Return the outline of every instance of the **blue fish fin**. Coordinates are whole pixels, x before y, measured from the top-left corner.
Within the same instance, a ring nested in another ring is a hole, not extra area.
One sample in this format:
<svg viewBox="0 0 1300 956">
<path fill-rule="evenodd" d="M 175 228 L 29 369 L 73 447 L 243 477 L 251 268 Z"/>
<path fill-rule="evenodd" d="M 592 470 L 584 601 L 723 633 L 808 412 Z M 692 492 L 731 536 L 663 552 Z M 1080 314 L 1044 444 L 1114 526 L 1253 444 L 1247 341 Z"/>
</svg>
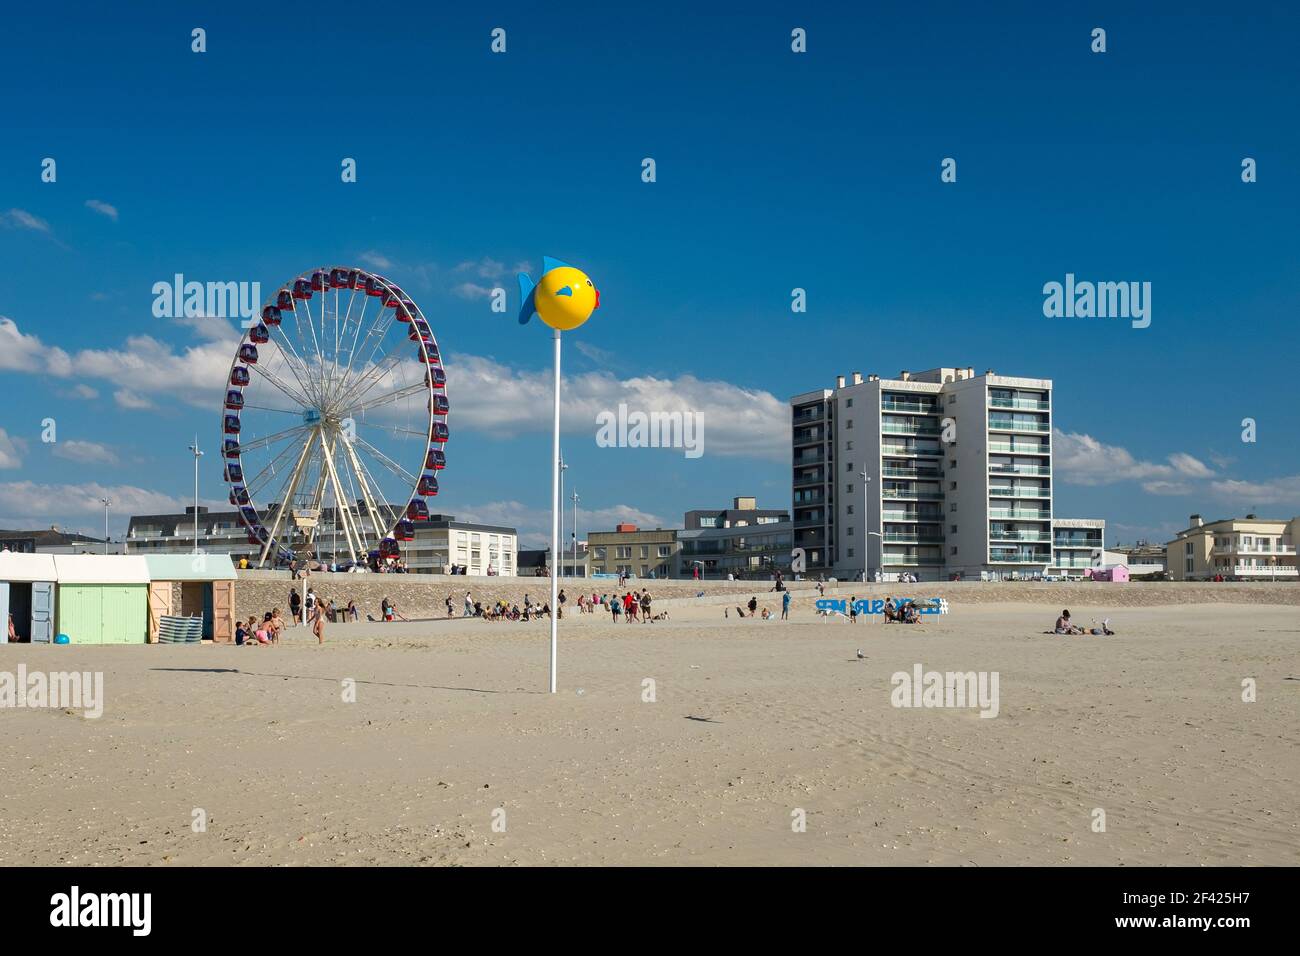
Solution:
<svg viewBox="0 0 1300 956">
<path fill-rule="evenodd" d="M 543 274 L 551 271 L 556 268 L 563 267 L 569 267 L 569 264 L 560 260 L 552 258 L 548 256 L 543 256 Z"/>
<path fill-rule="evenodd" d="M 520 324 L 527 324 L 535 312 L 535 285 L 529 276 L 524 273 L 518 273 L 518 279 L 522 304 L 518 320 Z"/>
</svg>

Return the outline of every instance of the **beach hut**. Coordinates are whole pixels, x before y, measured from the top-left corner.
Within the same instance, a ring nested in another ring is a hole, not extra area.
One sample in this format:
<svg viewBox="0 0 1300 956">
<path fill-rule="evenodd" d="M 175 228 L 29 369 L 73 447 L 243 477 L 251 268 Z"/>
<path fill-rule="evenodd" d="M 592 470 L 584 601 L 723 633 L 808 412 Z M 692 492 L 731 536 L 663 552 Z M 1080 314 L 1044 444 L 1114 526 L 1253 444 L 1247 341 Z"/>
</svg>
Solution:
<svg viewBox="0 0 1300 956">
<path fill-rule="evenodd" d="M 56 570 L 53 555 L 2 551 L 0 555 L 0 622 L 7 622 L 9 614 L 13 616 L 16 635 L 19 640 L 40 643 L 50 643 L 53 636 Z M 8 629 L 6 625 L 0 632 L 0 643 L 8 642 Z"/>
<path fill-rule="evenodd" d="M 72 644 L 133 644 L 146 642 L 149 575 L 144 557 L 128 555 L 54 555 L 56 578 L 56 601 L 55 632 L 69 635 Z"/>
<path fill-rule="evenodd" d="M 1126 565 L 1119 564 L 1092 570 L 1091 579 L 1096 582 L 1121 583 L 1130 581 L 1129 571 Z"/>
<path fill-rule="evenodd" d="M 149 633 L 151 642 L 157 641 L 161 616 L 203 617 L 202 637 L 217 642 L 232 642 L 234 635 L 234 584 L 237 576 L 230 556 L 222 554 L 206 554 L 186 555 L 148 555 L 144 557 L 149 572 Z"/>
</svg>

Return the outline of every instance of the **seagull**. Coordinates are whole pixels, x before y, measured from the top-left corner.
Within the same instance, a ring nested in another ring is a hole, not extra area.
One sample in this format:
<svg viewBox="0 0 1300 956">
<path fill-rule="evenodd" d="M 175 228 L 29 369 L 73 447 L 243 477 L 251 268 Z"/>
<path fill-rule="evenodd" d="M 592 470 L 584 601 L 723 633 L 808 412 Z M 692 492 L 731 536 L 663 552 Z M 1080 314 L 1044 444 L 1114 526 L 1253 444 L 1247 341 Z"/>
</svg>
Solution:
<svg viewBox="0 0 1300 956">
<path fill-rule="evenodd" d="M 859 660 L 865 660 L 866 658 L 861 649 L 857 649 L 856 655 Z"/>
</svg>

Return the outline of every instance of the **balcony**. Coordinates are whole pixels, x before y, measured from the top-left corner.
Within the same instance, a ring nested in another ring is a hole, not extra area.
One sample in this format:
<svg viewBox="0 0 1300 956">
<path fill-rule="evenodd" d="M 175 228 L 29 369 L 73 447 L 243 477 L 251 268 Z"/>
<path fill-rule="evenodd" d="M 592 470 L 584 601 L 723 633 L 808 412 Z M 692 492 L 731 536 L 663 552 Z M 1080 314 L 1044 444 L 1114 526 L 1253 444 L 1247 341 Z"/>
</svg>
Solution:
<svg viewBox="0 0 1300 956">
<path fill-rule="evenodd" d="M 820 422 L 824 419 L 824 409 L 821 405 L 813 408 L 798 411 L 793 414 L 792 419 L 792 423 L 797 426 Z"/>
<path fill-rule="evenodd" d="M 821 450 L 811 453 L 806 453 L 796 454 L 793 458 L 793 466 L 797 468 L 802 467 L 807 467 L 824 463 L 825 457 Z"/>
<path fill-rule="evenodd" d="M 885 511 L 881 514 L 883 522 L 918 522 L 941 523 L 943 519 L 942 513 L 916 512 L 912 511 L 904 512 L 896 512 Z"/>
<path fill-rule="evenodd" d="M 881 498 L 895 500 L 940 500 L 944 497 L 942 491 L 919 491 L 915 490 L 883 489 Z"/>
<path fill-rule="evenodd" d="M 1016 489 L 1009 487 L 990 487 L 989 493 L 990 497 L 1001 497 L 1026 499 L 1030 498 L 1051 499 L 1051 493 L 1050 489 L 1034 488 L 1024 488 Z"/>
<path fill-rule="evenodd" d="M 1000 509 L 990 508 L 988 514 L 991 519 L 1051 520 L 1051 511 L 1041 510 L 1015 509 Z"/>
<path fill-rule="evenodd" d="M 884 533 L 883 540 L 888 543 L 935 544 L 942 544 L 944 540 L 943 535 L 898 532 L 894 533 Z"/>
<path fill-rule="evenodd" d="M 1300 576 L 1300 572 L 1295 565 L 1251 565 L 1237 566 L 1232 569 L 1232 575 L 1240 577 L 1263 578 L 1290 578 Z"/>
<path fill-rule="evenodd" d="M 1059 548 L 1080 549 L 1102 549 L 1102 540 L 1074 539 L 1057 537 L 1053 539 L 1054 546 Z"/>
<path fill-rule="evenodd" d="M 825 439 L 825 434 L 819 430 L 813 430 L 809 431 L 795 431 L 793 437 L 793 446 L 803 446 L 823 443 Z"/>
<path fill-rule="evenodd" d="M 1001 532 L 995 531 L 990 533 L 990 542 L 1050 543 L 1052 539 L 1050 534 L 1035 532 Z"/>
<path fill-rule="evenodd" d="M 1027 550 L 1013 551 L 995 550 L 991 548 L 989 562 L 994 563 L 1009 563 L 1047 565 L 1051 563 L 1051 555 L 1047 552 L 1036 552 Z"/>
<path fill-rule="evenodd" d="M 1050 446 L 1044 443 L 1036 444 L 1013 443 L 990 441 L 988 445 L 989 451 L 994 452 L 1027 455 L 1051 455 Z"/>
<path fill-rule="evenodd" d="M 942 473 L 937 470 L 899 468 L 891 467 L 883 467 L 882 472 L 883 477 L 898 478 L 927 479 L 936 480 L 942 477 Z"/>
<path fill-rule="evenodd" d="M 936 446 L 882 445 L 882 455 L 904 457 L 919 456 L 942 457 L 943 453 L 942 449 Z"/>
<path fill-rule="evenodd" d="M 1049 476 L 1051 471 L 1050 466 L 1014 465 L 1009 465 L 990 463 L 989 468 L 990 473 L 997 474 L 1036 476 Z"/>
<path fill-rule="evenodd" d="M 818 517 L 800 518 L 793 520 L 793 525 L 794 529 L 819 528 L 826 524 L 826 520 L 824 516 L 816 516 Z"/>
<path fill-rule="evenodd" d="M 927 403 L 922 403 L 882 400 L 881 409 L 888 412 L 901 412 L 934 415 L 940 414 L 940 409 L 935 405 Z"/>
<path fill-rule="evenodd" d="M 1022 399 L 1014 399 L 990 397 L 988 405 L 993 408 L 1032 411 L 1050 411 L 1050 402 L 1038 400 Z"/>
<path fill-rule="evenodd" d="M 936 425 L 881 421 L 881 434 L 930 435 L 941 435 L 941 428 Z"/>
<path fill-rule="evenodd" d="M 1050 433 L 1051 425 L 1045 422 L 1016 421 L 1011 419 L 998 419 L 990 418 L 988 425 L 990 431 L 1034 432 L 1039 433 Z"/>
</svg>

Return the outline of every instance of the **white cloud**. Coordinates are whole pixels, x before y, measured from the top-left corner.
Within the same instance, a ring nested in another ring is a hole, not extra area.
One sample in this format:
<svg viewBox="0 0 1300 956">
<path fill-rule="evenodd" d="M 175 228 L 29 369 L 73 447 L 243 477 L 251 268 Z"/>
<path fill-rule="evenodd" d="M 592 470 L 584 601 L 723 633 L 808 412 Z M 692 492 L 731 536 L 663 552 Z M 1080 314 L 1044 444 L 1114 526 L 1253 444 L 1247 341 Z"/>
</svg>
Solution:
<svg viewBox="0 0 1300 956">
<path fill-rule="evenodd" d="M 360 254 L 358 258 L 366 265 L 376 269 L 382 269 L 387 270 L 393 268 L 393 262 L 385 256 L 378 252 L 373 250 L 369 250 Z"/>
<path fill-rule="evenodd" d="M 58 457 L 85 464 L 115 464 L 118 460 L 116 453 L 108 446 L 97 442 L 73 440 L 55 442 L 51 453 Z"/>
<path fill-rule="evenodd" d="M 133 391 L 123 388 L 114 392 L 114 399 L 120 407 L 130 410 L 142 410 L 155 408 L 154 404 L 147 398 Z"/>
<path fill-rule="evenodd" d="M 46 484 L 29 481 L 0 483 L 0 513 L 6 526 L 38 526 L 52 519 L 63 521 L 67 516 L 102 515 L 104 506 L 99 499 L 107 496 L 111 501 L 111 513 L 116 516 L 181 512 L 190 502 L 151 490 L 129 485 L 106 486 L 94 482 L 70 484 Z"/>
<path fill-rule="evenodd" d="M 0 428 L 0 469 L 9 469 L 21 467 L 21 453 L 25 448 L 25 443 L 21 439 L 11 438 L 4 428 Z"/>
<path fill-rule="evenodd" d="M 1194 485 L 1183 481 L 1154 480 L 1145 482 L 1141 485 L 1147 493 L 1159 496 L 1175 496 L 1192 494 L 1196 490 Z"/>
<path fill-rule="evenodd" d="M 23 335 L 12 319 L 0 315 L 0 370 L 34 373 L 43 372 L 56 377 L 66 377 L 72 373 L 72 363 L 67 353 L 59 348 L 45 345 L 36 335 Z"/>
<path fill-rule="evenodd" d="M 13 208 L 6 213 L 0 215 L 0 223 L 16 228 L 20 228 L 50 234 L 51 230 L 48 222 L 22 209 Z"/>
<path fill-rule="evenodd" d="M 1105 444 L 1089 435 L 1056 430 L 1053 435 L 1053 462 L 1058 477 L 1065 483 L 1094 486 L 1133 480 L 1148 482 L 1149 490 L 1157 494 L 1182 494 L 1171 481 L 1154 479 L 1201 478 L 1212 477 L 1214 473 L 1198 459 L 1189 454 L 1180 452 L 1169 455 L 1166 464 L 1139 460 L 1123 447 Z"/>
<path fill-rule="evenodd" d="M 494 288 L 481 285 L 471 282 L 465 282 L 457 285 L 452 288 L 452 292 L 459 297 L 469 300 L 481 299 L 491 297 Z"/>
<path fill-rule="evenodd" d="M 512 499 L 452 509 L 458 519 L 477 523 L 513 527 L 517 530 L 522 548 L 549 548 L 551 528 L 550 508 L 532 508 Z M 587 530 L 613 530 L 615 525 L 621 522 L 629 522 L 643 528 L 668 527 L 661 517 L 640 510 L 628 505 L 616 505 L 579 513 L 580 539 L 584 538 Z M 571 541 L 571 511 L 566 513 L 565 539 Z"/>
<path fill-rule="evenodd" d="M 768 392 L 685 375 L 675 378 L 637 377 L 620 379 L 606 372 L 590 372 L 563 379 L 563 426 L 568 432 L 597 434 L 596 416 L 603 411 L 615 412 L 622 402 L 632 411 L 693 412 L 703 417 L 703 453 L 783 460 L 789 459 L 789 405 Z M 552 388 L 550 371 L 527 371 L 505 366 L 487 357 L 456 355 L 447 370 L 455 420 L 500 438 L 531 432 L 546 432 L 551 422 Z"/>
<path fill-rule="evenodd" d="M 107 203 L 97 199 L 89 199 L 84 202 L 86 207 L 114 221 L 118 221 L 119 215 L 117 208 Z"/>
<path fill-rule="evenodd" d="M 1292 475 L 1256 481 L 1225 479 L 1211 482 L 1210 489 L 1222 499 L 1232 502 L 1244 509 L 1248 509 L 1260 505 L 1284 505 L 1292 507 L 1300 507 L 1300 475 Z"/>
<path fill-rule="evenodd" d="M 96 389 L 84 384 L 79 384 L 72 389 L 74 396 L 86 399 L 93 399 L 98 398 L 99 393 Z"/>
</svg>

